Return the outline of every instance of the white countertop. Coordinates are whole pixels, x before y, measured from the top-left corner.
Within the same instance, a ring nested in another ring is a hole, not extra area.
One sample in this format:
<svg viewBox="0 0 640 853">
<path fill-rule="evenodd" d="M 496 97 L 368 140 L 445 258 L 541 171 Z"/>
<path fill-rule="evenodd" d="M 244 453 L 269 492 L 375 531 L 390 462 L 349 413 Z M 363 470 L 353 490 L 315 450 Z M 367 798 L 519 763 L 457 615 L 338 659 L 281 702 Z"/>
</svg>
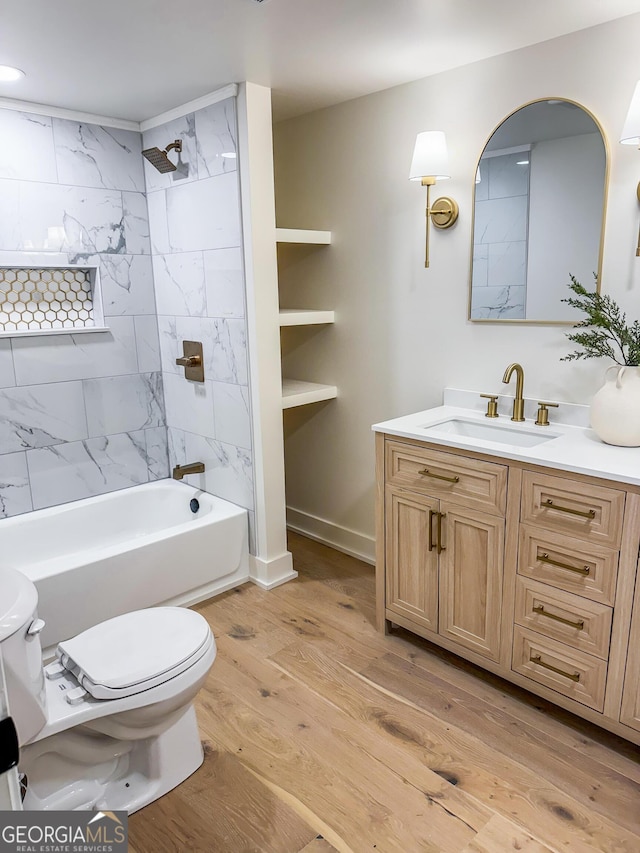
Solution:
<svg viewBox="0 0 640 853">
<path fill-rule="evenodd" d="M 529 417 L 525 423 L 510 422 L 509 416 L 502 415 L 498 420 L 485 418 L 483 411 L 460 406 L 444 405 L 376 424 L 372 427 L 374 431 L 423 441 L 449 448 L 469 450 L 493 456 L 636 485 L 640 485 L 640 448 L 619 447 L 608 445 L 601 441 L 591 429 L 552 421 L 551 426 L 537 427 Z M 540 430 L 542 434 L 554 434 L 554 438 L 532 447 L 524 447 L 482 439 L 443 433 L 425 432 L 425 428 L 452 418 L 461 418 L 487 424 L 504 424 L 513 429 L 529 432 Z M 550 420 L 554 417 L 555 409 L 550 409 Z M 457 392 L 456 400 L 461 398 L 461 393 Z"/>
</svg>

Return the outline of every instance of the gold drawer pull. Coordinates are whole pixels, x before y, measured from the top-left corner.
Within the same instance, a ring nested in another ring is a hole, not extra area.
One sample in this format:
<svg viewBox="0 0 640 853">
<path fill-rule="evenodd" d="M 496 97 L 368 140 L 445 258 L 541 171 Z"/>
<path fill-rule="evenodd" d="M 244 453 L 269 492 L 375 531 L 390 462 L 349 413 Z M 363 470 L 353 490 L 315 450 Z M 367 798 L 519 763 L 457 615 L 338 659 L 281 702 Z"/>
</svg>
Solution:
<svg viewBox="0 0 640 853">
<path fill-rule="evenodd" d="M 574 682 L 579 682 L 580 678 L 580 673 L 578 672 L 568 673 L 550 664 L 543 661 L 540 655 L 530 655 L 530 661 L 569 679 Z"/>
<path fill-rule="evenodd" d="M 579 630 L 584 630 L 584 620 L 580 620 L 574 621 L 557 615 L 544 609 L 544 605 L 533 605 L 533 612 L 539 615 L 545 616 L 551 619 Z"/>
<path fill-rule="evenodd" d="M 425 468 L 425 469 L 419 471 L 418 474 L 441 480 L 452 483 L 458 483 L 460 478 L 456 476 L 451 477 L 437 474 L 432 472 Z"/>
<path fill-rule="evenodd" d="M 548 553 L 544 552 L 537 558 L 539 562 L 548 564 L 560 568 L 564 569 L 586 576 L 590 575 L 590 567 L 587 565 L 579 567 L 564 563 L 550 558 Z"/>
<path fill-rule="evenodd" d="M 547 499 L 542 502 L 541 506 L 554 509 L 558 511 L 582 517 L 592 519 L 596 517 L 596 511 L 592 509 L 585 511 L 575 509 L 554 504 L 554 503 L 551 499 Z"/>
</svg>

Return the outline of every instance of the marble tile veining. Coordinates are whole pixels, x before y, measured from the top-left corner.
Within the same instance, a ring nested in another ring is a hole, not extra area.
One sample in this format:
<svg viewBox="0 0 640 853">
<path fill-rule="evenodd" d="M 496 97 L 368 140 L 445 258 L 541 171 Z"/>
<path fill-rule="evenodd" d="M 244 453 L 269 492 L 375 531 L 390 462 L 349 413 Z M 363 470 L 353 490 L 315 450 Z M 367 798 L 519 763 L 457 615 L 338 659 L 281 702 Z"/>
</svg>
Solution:
<svg viewBox="0 0 640 853">
<path fill-rule="evenodd" d="M 195 115 L 195 121 L 197 152 L 198 176 L 201 179 L 222 173 L 236 170 L 237 139 L 235 105 L 235 98 L 229 98 L 198 111 Z"/>
<path fill-rule="evenodd" d="M 2 142 L 0 149 L 0 178 L 11 178 L 21 180 L 56 183 L 57 175 L 52 127 L 52 119 L 47 116 L 0 108 L 0 138 Z"/>
<path fill-rule="evenodd" d="M 92 256 L 86 259 L 87 264 L 99 263 L 104 316 L 155 314 L 154 286 L 151 259 L 150 255 L 124 255 L 103 254 L 98 256 Z"/>
<path fill-rule="evenodd" d="M 0 456 L 0 519 L 27 512 L 33 509 L 26 458 L 26 454 L 22 452 L 13 453 Z"/>
<path fill-rule="evenodd" d="M 0 454 L 74 441 L 88 437 L 87 422 L 81 382 L 63 382 L 51 384 L 0 389 Z"/>
<path fill-rule="evenodd" d="M 145 429 L 144 433 L 148 467 L 149 480 L 156 480 L 166 478 L 170 476 L 169 464 L 168 443 L 167 429 L 164 425 L 160 427 Z"/>
<path fill-rule="evenodd" d="M 198 486 L 215 495 L 249 509 L 253 509 L 253 473 L 251 455 L 247 450 L 196 434 L 186 431 L 186 455 L 189 460 L 199 460 L 205 463 L 205 473 L 185 478 L 191 485 Z"/>
<path fill-rule="evenodd" d="M 524 319 L 525 315 L 526 290 L 525 286 L 506 287 L 489 287 L 479 288 L 473 292 L 472 299 L 471 318 L 476 319 Z"/>
<path fill-rule="evenodd" d="M 10 339 L 0 339 L 0 389 L 13 386 L 15 385 L 15 378 Z"/>
<path fill-rule="evenodd" d="M 157 310 L 159 315 L 192 316 L 206 316 L 205 276 L 202 252 L 188 252 L 176 254 L 153 255 L 153 268 L 156 293 Z"/>
<path fill-rule="evenodd" d="M 203 383 L 190 382 L 177 375 L 166 373 L 163 375 L 165 394 L 166 422 L 167 426 L 185 430 L 191 430 L 205 436 L 215 437 L 212 383 L 207 380 Z"/>
<path fill-rule="evenodd" d="M 162 367 L 158 331 L 158 323 L 155 314 L 145 316 L 135 316 L 134 321 L 138 366 L 141 373 L 147 373 L 160 371 Z"/>
<path fill-rule="evenodd" d="M 124 238 L 125 251 L 131 254 L 149 254 L 151 250 L 149 231 L 149 221 L 146 198 L 143 193 L 135 192 L 122 192 L 122 204 L 123 216 L 122 223 Z"/>
<path fill-rule="evenodd" d="M 194 318 L 176 317 L 177 341 L 188 340 L 202 341 L 204 358 L 205 376 L 208 379 L 244 385 L 248 383 L 248 373 L 245 324 L 243 320 L 235 319 L 203 318 Z"/>
<path fill-rule="evenodd" d="M 137 132 L 54 118 L 53 129 L 59 183 L 72 185 L 144 192 L 145 188 L 141 151 L 141 137 Z"/>
<path fill-rule="evenodd" d="M 83 380 L 83 385 L 86 404 L 89 436 L 109 435 L 140 430 L 164 425 L 164 405 L 161 373 L 144 374 L 137 373 L 131 375 Z"/>
<path fill-rule="evenodd" d="M 108 436 L 102 436 L 72 443 L 27 451 L 34 510 L 88 497 L 147 482 L 149 477 L 149 468 L 144 431 Z"/>
<path fill-rule="evenodd" d="M 5 180 L 0 180 L 0 224 L 1 244 L 3 250 L 68 252 L 77 255 L 95 254 L 105 252 L 118 254 L 126 252 L 122 193 L 112 190 L 61 186 L 52 184 Z"/>
<path fill-rule="evenodd" d="M 14 366 L 18 385 L 26 385 L 119 375 L 138 372 L 134 322 L 133 317 L 113 317 L 108 320 L 109 332 L 103 332 L 13 339 Z"/>
</svg>

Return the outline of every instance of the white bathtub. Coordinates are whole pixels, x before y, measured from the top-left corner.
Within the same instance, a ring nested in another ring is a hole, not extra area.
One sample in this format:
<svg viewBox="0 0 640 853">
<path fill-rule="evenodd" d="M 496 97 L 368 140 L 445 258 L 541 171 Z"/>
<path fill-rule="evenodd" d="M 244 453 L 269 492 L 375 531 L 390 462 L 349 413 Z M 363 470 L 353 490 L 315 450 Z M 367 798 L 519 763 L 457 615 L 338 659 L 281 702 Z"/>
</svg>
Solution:
<svg viewBox="0 0 640 853">
<path fill-rule="evenodd" d="M 0 520 L 0 566 L 10 566 L 26 574 L 36 585 L 39 597 L 38 615 L 47 623 L 42 635 L 42 646 L 48 648 L 103 620 L 129 611 L 159 604 L 193 604 L 248 580 L 248 511 L 183 483 L 163 480 L 22 515 Z M 194 513 L 189 504 L 195 498 L 200 506 Z"/>
</svg>

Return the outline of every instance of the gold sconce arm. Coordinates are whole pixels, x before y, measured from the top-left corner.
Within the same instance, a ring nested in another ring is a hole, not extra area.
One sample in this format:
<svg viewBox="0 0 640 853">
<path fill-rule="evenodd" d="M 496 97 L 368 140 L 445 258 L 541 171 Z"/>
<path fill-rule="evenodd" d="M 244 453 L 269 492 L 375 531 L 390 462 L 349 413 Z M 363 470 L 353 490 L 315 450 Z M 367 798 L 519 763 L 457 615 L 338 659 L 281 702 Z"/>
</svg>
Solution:
<svg viewBox="0 0 640 853">
<path fill-rule="evenodd" d="M 431 205 L 430 202 L 430 192 L 431 186 L 435 184 L 437 178 L 428 176 L 422 178 L 422 185 L 427 187 L 426 220 L 425 259 L 425 268 L 429 267 L 430 222 L 433 222 L 434 227 L 444 230 L 454 225 L 459 215 L 459 206 L 452 198 L 444 196 L 439 198 Z"/>
</svg>

